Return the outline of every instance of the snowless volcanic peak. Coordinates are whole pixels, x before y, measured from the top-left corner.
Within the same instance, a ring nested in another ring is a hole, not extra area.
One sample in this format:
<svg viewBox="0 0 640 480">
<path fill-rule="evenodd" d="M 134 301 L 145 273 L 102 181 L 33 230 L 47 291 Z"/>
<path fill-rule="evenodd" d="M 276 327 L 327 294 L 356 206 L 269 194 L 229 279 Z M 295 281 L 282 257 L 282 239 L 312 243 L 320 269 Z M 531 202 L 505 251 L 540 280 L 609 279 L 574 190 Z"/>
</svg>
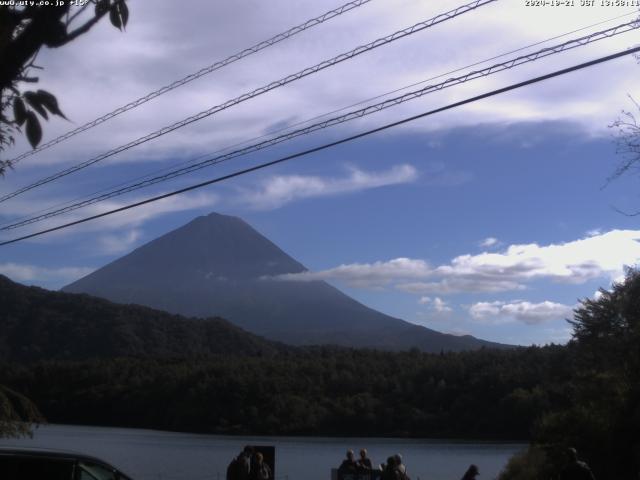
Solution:
<svg viewBox="0 0 640 480">
<path fill-rule="evenodd" d="M 274 280 L 273 276 L 304 271 L 305 267 L 287 254 L 240 218 L 213 213 L 195 219 L 187 224 L 156 239 L 64 288 L 66 292 L 86 293 L 120 303 L 133 303 L 188 316 L 205 317 L 220 316 L 253 333 L 292 344 L 334 344 L 357 347 L 369 347 L 394 350 L 416 347 L 428 351 L 475 349 L 483 346 L 499 346 L 467 336 L 461 337 L 441 333 L 388 316 L 365 306 L 323 281 L 297 282 Z"/>
</svg>

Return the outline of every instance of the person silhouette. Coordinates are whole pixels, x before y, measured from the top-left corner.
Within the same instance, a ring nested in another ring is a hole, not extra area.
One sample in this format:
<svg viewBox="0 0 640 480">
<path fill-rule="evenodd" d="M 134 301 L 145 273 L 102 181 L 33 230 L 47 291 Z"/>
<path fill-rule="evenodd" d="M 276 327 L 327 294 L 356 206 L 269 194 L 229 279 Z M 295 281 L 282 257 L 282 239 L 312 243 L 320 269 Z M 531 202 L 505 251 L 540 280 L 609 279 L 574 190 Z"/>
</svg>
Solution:
<svg viewBox="0 0 640 480">
<path fill-rule="evenodd" d="M 358 468 L 361 471 L 368 471 L 372 470 L 372 463 L 367 454 L 367 450 L 363 448 L 364 449 L 361 449 L 359 453 L 360 457 L 357 462 Z"/>
<path fill-rule="evenodd" d="M 567 459 L 568 461 L 565 467 L 562 471 L 560 477 L 561 480 L 596 480 L 589 466 L 584 462 L 578 459 L 577 451 L 574 447 L 567 450 Z"/>
<path fill-rule="evenodd" d="M 472 464 L 467 470 L 463 476 L 461 480 L 475 480 L 478 475 L 480 474 L 479 471 L 478 467 L 474 464 Z"/>
<path fill-rule="evenodd" d="M 353 450 L 348 450 L 346 454 L 346 459 L 342 461 L 341 465 L 339 466 L 338 471 L 343 474 L 353 474 L 357 473 L 358 467 Z"/>
<path fill-rule="evenodd" d="M 264 460 L 264 455 L 260 452 L 255 452 L 254 457 L 255 461 L 251 468 L 250 476 L 250 480 L 272 480 L 273 476 L 270 468 L 268 464 Z"/>
</svg>

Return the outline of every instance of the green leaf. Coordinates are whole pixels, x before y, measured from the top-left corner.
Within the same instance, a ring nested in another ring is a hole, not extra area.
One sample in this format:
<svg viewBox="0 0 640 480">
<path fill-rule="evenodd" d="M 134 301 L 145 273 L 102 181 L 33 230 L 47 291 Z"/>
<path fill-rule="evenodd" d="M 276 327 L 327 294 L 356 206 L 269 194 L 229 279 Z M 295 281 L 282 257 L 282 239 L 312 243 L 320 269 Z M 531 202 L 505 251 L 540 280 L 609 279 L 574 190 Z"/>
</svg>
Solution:
<svg viewBox="0 0 640 480">
<path fill-rule="evenodd" d="M 36 93 L 40 102 L 49 112 L 55 115 L 61 116 L 63 118 L 68 120 L 66 116 L 62 113 L 58 105 L 56 97 L 50 93 L 46 91 L 42 90 L 38 90 Z"/>
<path fill-rule="evenodd" d="M 32 147 L 32 148 L 36 148 L 42 138 L 42 129 L 39 121 L 36 115 L 32 111 L 28 111 L 26 119 L 26 135 L 28 140 Z"/>
<path fill-rule="evenodd" d="M 48 115 L 47 112 L 41 103 L 41 99 L 39 97 L 35 92 L 30 91 L 24 93 L 23 96 L 26 100 L 29 105 L 37 111 L 40 115 L 46 119 L 48 119 Z"/>
<path fill-rule="evenodd" d="M 125 28 L 128 22 L 129 14 L 128 6 L 126 5 L 125 0 L 122 0 L 118 5 L 118 7 L 120 11 L 120 15 L 122 19 L 122 23 L 124 29 Z"/>
<path fill-rule="evenodd" d="M 119 10 L 119 4 L 115 4 L 111 9 L 109 13 L 111 24 L 120 30 L 122 30 L 122 21 Z"/>
<path fill-rule="evenodd" d="M 129 11 L 127 6 L 124 0 L 116 0 L 116 1 L 111 8 L 109 13 L 111 22 L 115 27 L 121 30 L 125 27 L 128 21 L 129 15 Z"/>
<path fill-rule="evenodd" d="M 14 99 L 13 106 L 14 120 L 19 126 L 23 125 L 26 120 L 27 115 L 27 111 L 24 103 L 21 98 L 17 97 Z"/>
</svg>

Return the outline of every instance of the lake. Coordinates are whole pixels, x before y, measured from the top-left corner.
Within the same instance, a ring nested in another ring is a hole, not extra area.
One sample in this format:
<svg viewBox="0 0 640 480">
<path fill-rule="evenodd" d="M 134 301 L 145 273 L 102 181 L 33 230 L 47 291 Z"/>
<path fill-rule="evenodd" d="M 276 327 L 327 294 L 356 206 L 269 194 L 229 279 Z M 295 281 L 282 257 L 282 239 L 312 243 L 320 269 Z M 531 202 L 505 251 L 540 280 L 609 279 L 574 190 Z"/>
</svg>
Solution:
<svg viewBox="0 0 640 480">
<path fill-rule="evenodd" d="M 280 437 L 237 437 L 166 432 L 149 430 L 57 425 L 44 425 L 37 429 L 32 439 L 0 439 L 0 446 L 12 445 L 64 449 L 94 455 L 116 466 L 136 480 L 224 480 L 227 464 L 246 444 L 276 445 L 276 478 L 282 480 L 330 480 L 330 468 L 339 466 L 348 448 L 357 451 L 364 446 L 375 465 L 396 453 L 402 454 L 411 480 L 458 480 L 472 462 L 479 466 L 481 480 L 494 479 L 512 454 L 522 450 L 527 446 L 520 443 L 490 443 L 374 438 Z"/>
</svg>

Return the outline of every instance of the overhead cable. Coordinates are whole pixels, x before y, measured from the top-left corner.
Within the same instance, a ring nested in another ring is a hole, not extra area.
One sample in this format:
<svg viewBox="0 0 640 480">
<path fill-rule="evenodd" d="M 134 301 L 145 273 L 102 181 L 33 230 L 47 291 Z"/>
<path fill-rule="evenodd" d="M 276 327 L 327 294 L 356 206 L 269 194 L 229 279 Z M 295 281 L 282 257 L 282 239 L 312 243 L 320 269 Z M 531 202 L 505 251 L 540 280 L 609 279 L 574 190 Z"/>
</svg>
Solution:
<svg viewBox="0 0 640 480">
<path fill-rule="evenodd" d="M 23 193 L 78 171 L 112 156 L 167 134 L 178 129 L 203 119 L 253 98 L 313 74 L 364 53 L 444 22 L 498 0 L 474 0 L 474 1 L 432 18 L 391 34 L 322 62 L 247 93 L 167 126 L 156 131 L 108 151 L 97 156 L 48 176 L 26 186 L 0 197 L 0 203 Z"/>
<path fill-rule="evenodd" d="M 468 104 L 556 77 L 635 53 L 640 52 L 639 46 L 567 68 L 504 87 L 407 118 L 332 142 L 268 162 L 257 165 L 180 189 L 85 218 L 36 232 L 6 241 L 0 242 L 0 247 L 63 229 L 148 204 L 233 178 L 314 153 L 367 136 L 438 113 Z"/>
<path fill-rule="evenodd" d="M 310 133 L 366 116 L 450 87 L 494 74 L 559 53 L 639 28 L 639 23 L 633 21 L 533 52 L 456 77 L 449 78 L 443 82 L 426 86 L 363 108 L 310 125 L 245 147 L 170 171 L 164 174 L 149 178 L 56 209 L 2 226 L 0 231 L 7 231 L 51 218 L 146 187 L 156 184 L 214 165 L 276 145 Z"/>
<path fill-rule="evenodd" d="M 623 14 L 582 27 L 506 52 L 437 75 L 363 100 L 316 116 L 287 125 L 274 131 L 241 141 L 182 162 L 175 166 L 164 167 L 105 188 L 32 212 L 28 215 L 24 215 L 7 222 L 0 224 L 0 230 L 12 222 L 17 222 L 45 212 L 49 212 L 58 208 L 76 203 L 82 200 L 91 198 L 101 193 L 110 191 L 122 186 L 128 185 L 173 169 L 177 166 L 182 166 L 196 163 L 212 155 L 224 152 L 292 129 L 349 109 L 360 105 L 364 105 L 373 101 L 443 77 L 516 53 L 544 44 L 557 39 L 632 15 L 637 16 L 636 11 Z"/>
<path fill-rule="evenodd" d="M 263 41 L 203 68 L 126 104 L 102 116 L 84 124 L 10 160 L 9 163 L 15 164 L 21 160 L 62 142 L 76 135 L 103 123 L 125 112 L 135 108 L 157 97 L 231 64 L 243 58 L 247 57 L 311 28 L 321 24 L 367 3 L 372 0 L 354 0 L 334 9 Z"/>
</svg>

